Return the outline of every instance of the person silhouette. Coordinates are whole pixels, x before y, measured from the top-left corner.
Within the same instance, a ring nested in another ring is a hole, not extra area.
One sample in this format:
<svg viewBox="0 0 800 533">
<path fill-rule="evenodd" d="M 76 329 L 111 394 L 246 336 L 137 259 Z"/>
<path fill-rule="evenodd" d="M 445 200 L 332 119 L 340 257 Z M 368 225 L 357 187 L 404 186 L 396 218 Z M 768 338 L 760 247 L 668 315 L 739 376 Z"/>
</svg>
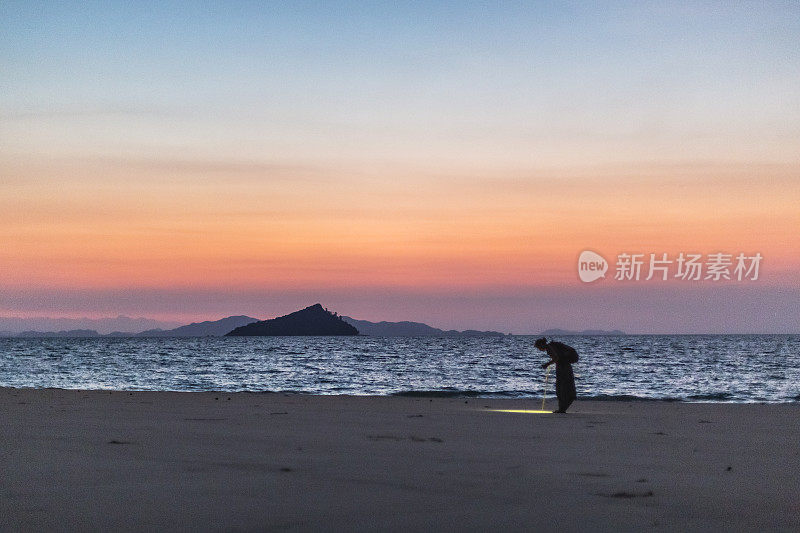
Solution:
<svg viewBox="0 0 800 533">
<path fill-rule="evenodd" d="M 576 390 L 572 365 L 573 363 L 578 361 L 578 355 L 575 349 L 563 343 L 552 341 L 548 343 L 547 338 L 543 337 L 535 341 L 534 346 L 538 349 L 546 352 L 550 356 L 550 360 L 542 365 L 543 370 L 555 362 L 556 368 L 556 393 L 558 400 L 558 409 L 553 411 L 553 413 L 565 413 L 576 398 Z"/>
</svg>

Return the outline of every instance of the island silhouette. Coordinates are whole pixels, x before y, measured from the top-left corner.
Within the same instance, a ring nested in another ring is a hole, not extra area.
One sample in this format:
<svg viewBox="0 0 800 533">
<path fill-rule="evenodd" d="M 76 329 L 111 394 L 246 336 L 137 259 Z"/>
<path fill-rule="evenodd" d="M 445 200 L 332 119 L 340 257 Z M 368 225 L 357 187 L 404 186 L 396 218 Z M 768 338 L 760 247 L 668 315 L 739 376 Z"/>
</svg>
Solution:
<svg viewBox="0 0 800 533">
<path fill-rule="evenodd" d="M 385 321 L 377 322 L 355 319 L 348 316 L 342 316 L 343 320 L 357 328 L 361 335 L 393 337 L 394 336 L 409 337 L 432 336 L 440 337 L 445 336 L 473 337 L 504 336 L 502 332 L 492 331 L 466 330 L 463 331 L 451 330 L 444 330 L 430 326 L 424 323 L 408 321 L 392 322 Z"/>
<path fill-rule="evenodd" d="M 347 336 L 358 335 L 359 331 L 353 326 L 344 321 L 338 314 L 325 309 L 318 303 L 304 309 L 272 319 L 250 323 L 236 328 L 226 334 L 226 336 Z"/>
</svg>

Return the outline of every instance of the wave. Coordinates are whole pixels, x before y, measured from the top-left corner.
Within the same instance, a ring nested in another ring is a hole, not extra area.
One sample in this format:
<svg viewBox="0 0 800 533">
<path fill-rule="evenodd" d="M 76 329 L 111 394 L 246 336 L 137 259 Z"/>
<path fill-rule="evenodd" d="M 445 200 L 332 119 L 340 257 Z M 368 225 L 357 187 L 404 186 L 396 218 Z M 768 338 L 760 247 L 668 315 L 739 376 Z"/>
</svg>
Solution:
<svg viewBox="0 0 800 533">
<path fill-rule="evenodd" d="M 730 393 L 724 392 L 719 392 L 717 393 L 709 393 L 689 395 L 688 398 L 690 400 L 713 401 L 725 401 L 734 400 L 735 396 Z"/>
<path fill-rule="evenodd" d="M 648 401 L 671 402 L 675 402 L 682 401 L 682 398 L 674 397 L 648 397 L 625 394 L 620 394 L 616 395 L 612 394 L 598 394 L 594 395 L 582 395 L 578 396 L 577 400 L 596 401 Z"/>
<path fill-rule="evenodd" d="M 458 398 L 508 398 L 541 399 L 541 391 L 498 391 L 446 388 L 444 389 L 420 390 L 408 390 L 391 393 L 390 396 L 413 397 Z M 652 401 L 673 402 L 685 400 L 685 398 L 671 397 L 648 397 L 625 394 L 597 394 L 595 395 L 579 395 L 577 399 L 587 401 Z M 555 400 L 555 396 L 549 391 L 547 396 L 548 400 Z"/>
<path fill-rule="evenodd" d="M 541 391 L 504 391 L 474 390 L 450 388 L 443 389 L 421 390 L 408 390 L 391 393 L 390 396 L 415 397 L 454 398 L 508 398 L 541 399 Z M 641 396 L 626 394 L 586 394 L 578 396 L 577 400 L 592 401 L 625 401 L 648 402 L 674 402 L 704 400 L 729 401 L 735 400 L 731 394 L 726 397 L 715 395 L 700 395 L 685 397 L 665 396 L 661 397 Z M 550 400 L 555 400 L 555 396 L 549 390 L 547 397 Z"/>
<path fill-rule="evenodd" d="M 536 395 L 531 393 L 522 391 L 489 391 L 471 390 L 449 389 L 435 389 L 433 390 L 408 390 L 391 393 L 391 396 L 412 397 L 426 397 L 449 398 L 502 397 L 518 397 L 529 396 L 533 397 Z"/>
</svg>

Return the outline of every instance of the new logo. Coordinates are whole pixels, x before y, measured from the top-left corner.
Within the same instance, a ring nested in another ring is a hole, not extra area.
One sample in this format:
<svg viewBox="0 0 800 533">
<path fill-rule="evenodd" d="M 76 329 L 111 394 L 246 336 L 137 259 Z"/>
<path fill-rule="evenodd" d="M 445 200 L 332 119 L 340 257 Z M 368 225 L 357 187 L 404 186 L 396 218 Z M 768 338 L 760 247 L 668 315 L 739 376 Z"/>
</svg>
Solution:
<svg viewBox="0 0 800 533">
<path fill-rule="evenodd" d="M 578 274 L 582 282 L 592 282 L 604 277 L 608 269 L 608 263 L 603 257 L 592 251 L 586 250 L 580 253 L 578 260 Z"/>
</svg>

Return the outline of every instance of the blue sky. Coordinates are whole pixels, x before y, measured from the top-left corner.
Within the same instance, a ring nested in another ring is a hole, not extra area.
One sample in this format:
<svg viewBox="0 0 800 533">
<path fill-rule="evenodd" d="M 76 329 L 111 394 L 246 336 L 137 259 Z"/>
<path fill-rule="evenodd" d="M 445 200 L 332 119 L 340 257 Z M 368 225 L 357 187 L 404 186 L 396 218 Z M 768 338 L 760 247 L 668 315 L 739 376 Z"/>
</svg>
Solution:
<svg viewBox="0 0 800 533">
<path fill-rule="evenodd" d="M 427 146 L 452 156 L 464 143 L 496 159 L 499 143 L 506 143 L 517 158 L 528 141 L 546 138 L 551 150 L 584 146 L 599 161 L 610 139 L 646 137 L 673 159 L 681 156 L 677 138 L 712 136 L 722 129 L 752 156 L 767 159 L 787 157 L 769 149 L 753 149 L 753 133 L 774 138 L 797 135 L 800 9 L 796 3 L 699 3 L 529 2 L 496 4 L 472 2 L 421 3 L 237 2 L 224 3 L 170 2 L 66 3 L 4 2 L 2 8 L 3 113 L 8 117 L 27 113 L 58 114 L 121 114 L 137 116 L 126 141 L 142 150 L 155 135 L 167 142 L 183 147 L 209 138 L 209 130 L 223 131 L 226 139 L 246 141 L 264 134 L 266 120 L 285 136 L 281 152 L 296 158 L 299 145 L 316 142 L 315 131 L 348 139 L 328 151 L 353 155 L 365 146 L 395 160 L 416 156 L 431 159 Z M 95 150 L 76 141 L 71 149 L 85 152 Z M 721 157 L 718 147 L 705 157 Z M 20 138 L 20 151 L 31 148 Z M 41 139 L 31 134 L 29 145 Z"/>
</svg>

